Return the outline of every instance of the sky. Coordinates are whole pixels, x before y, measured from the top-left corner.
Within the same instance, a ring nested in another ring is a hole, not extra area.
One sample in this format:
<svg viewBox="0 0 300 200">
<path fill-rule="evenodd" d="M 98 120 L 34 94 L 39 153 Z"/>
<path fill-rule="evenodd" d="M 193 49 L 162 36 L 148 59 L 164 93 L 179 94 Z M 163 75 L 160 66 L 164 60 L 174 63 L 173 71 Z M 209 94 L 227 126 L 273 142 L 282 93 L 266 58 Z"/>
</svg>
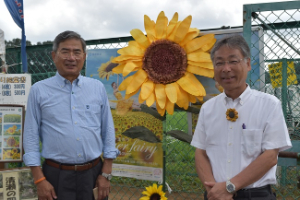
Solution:
<svg viewBox="0 0 300 200">
<path fill-rule="evenodd" d="M 178 12 L 180 21 L 189 15 L 192 16 L 191 28 L 206 29 L 213 29 L 228 26 L 234 27 L 243 25 L 243 4 L 255 4 L 271 2 L 280 2 L 280 0 L 179 0 L 84 0 L 24 0 L 24 9 L 25 29 L 26 39 L 32 42 L 32 44 L 49 40 L 53 41 L 56 35 L 66 30 L 72 30 L 78 32 L 85 40 L 89 40 L 120 37 L 130 36 L 130 30 L 138 28 L 144 32 L 144 15 L 148 15 L 152 20 L 156 21 L 158 14 L 163 10 L 170 21 L 175 12 Z M 5 40 L 11 40 L 14 38 L 21 38 L 21 30 L 14 22 L 3 0 L 0 0 L 0 29 L 5 33 Z"/>
</svg>

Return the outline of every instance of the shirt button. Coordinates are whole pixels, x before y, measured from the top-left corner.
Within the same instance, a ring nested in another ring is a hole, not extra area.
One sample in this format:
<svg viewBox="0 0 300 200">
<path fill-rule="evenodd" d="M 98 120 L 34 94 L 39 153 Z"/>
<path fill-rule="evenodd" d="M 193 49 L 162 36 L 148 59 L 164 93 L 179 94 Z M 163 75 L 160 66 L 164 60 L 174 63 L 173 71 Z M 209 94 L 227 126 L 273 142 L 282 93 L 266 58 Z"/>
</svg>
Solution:
<svg viewBox="0 0 300 200">
<path fill-rule="evenodd" d="M 71 93 L 74 94 L 74 92 Z"/>
<path fill-rule="evenodd" d="M 228 160 L 228 163 L 232 162 L 230 161 L 232 160 Z"/>
<path fill-rule="evenodd" d="M 78 154 L 78 157 L 81 157 L 81 154 Z"/>
<path fill-rule="evenodd" d="M 227 144 L 230 146 L 233 144 L 231 143 Z"/>
<path fill-rule="evenodd" d="M 77 124 L 77 120 L 76 122 L 73 123 Z"/>
<path fill-rule="evenodd" d="M 73 105 L 72 109 L 74 110 L 75 108 Z"/>
<path fill-rule="evenodd" d="M 77 141 L 79 141 L 79 138 L 77 138 Z"/>
<path fill-rule="evenodd" d="M 231 129 L 232 129 L 232 126 L 228 127 Z"/>
</svg>

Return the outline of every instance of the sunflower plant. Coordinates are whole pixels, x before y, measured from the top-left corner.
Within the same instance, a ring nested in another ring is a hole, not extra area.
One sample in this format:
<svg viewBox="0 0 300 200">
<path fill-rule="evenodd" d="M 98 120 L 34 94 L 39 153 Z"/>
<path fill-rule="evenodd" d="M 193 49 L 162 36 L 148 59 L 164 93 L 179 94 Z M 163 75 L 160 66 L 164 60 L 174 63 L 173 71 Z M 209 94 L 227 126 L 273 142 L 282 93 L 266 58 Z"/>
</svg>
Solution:
<svg viewBox="0 0 300 200">
<path fill-rule="evenodd" d="M 197 99 L 201 102 L 206 94 L 204 87 L 195 76 L 194 74 L 211 78 L 214 76 L 213 65 L 208 52 L 211 49 L 215 42 L 214 34 L 209 34 L 199 37 L 199 30 L 196 28 L 190 28 L 192 16 L 188 16 L 183 21 L 178 21 L 178 13 L 175 13 L 170 22 L 162 10 L 158 16 L 156 22 L 152 21 L 146 14 L 144 17 L 144 24 L 147 37 L 140 29 L 134 29 L 130 32 L 134 40 L 129 42 L 127 47 L 118 50 L 119 56 L 111 61 L 119 65 L 112 70 L 114 73 L 126 76 L 132 72 L 137 72 L 132 75 L 127 77 L 119 86 L 119 91 L 126 90 L 126 99 L 132 96 L 140 91 L 139 98 L 140 103 L 146 102 L 149 107 L 156 102 L 156 107 L 160 115 L 164 115 L 166 110 L 169 114 L 173 114 L 175 102 L 180 107 L 187 109 L 190 102 L 195 103 Z"/>
<path fill-rule="evenodd" d="M 139 200 L 167 200 L 167 197 L 165 197 L 165 193 L 162 190 L 162 186 L 161 184 L 158 188 L 157 185 L 158 184 L 153 184 L 153 186 L 146 187 L 146 190 L 141 193 L 146 196 L 141 197 Z"/>
</svg>

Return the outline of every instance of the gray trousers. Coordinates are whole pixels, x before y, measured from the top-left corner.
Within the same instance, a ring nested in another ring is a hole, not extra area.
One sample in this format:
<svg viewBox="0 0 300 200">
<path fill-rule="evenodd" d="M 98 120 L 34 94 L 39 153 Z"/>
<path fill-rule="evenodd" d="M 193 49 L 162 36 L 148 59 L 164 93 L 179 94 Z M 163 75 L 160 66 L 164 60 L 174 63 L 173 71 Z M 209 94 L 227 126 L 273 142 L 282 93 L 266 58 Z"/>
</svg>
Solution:
<svg viewBox="0 0 300 200">
<path fill-rule="evenodd" d="M 83 171 L 79 171 L 63 170 L 50 166 L 44 163 L 43 166 L 43 172 L 47 180 L 51 183 L 55 190 L 57 196 L 57 200 L 94 200 L 93 189 L 95 186 L 97 178 L 101 173 L 102 165 L 102 160 L 96 166 L 88 170 Z"/>
</svg>

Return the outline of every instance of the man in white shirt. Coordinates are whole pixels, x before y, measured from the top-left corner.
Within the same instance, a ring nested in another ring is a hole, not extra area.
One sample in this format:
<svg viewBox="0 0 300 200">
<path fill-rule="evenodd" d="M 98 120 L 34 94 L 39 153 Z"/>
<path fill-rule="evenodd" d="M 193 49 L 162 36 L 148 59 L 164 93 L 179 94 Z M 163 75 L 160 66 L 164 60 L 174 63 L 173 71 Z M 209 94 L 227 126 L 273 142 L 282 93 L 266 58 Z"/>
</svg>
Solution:
<svg viewBox="0 0 300 200">
<path fill-rule="evenodd" d="M 224 88 L 224 92 L 206 102 L 202 107 L 200 112 L 198 121 L 191 145 L 196 147 L 195 158 L 197 174 L 204 185 L 206 190 L 205 199 L 212 200 L 233 200 L 251 199 L 255 200 L 266 199 L 272 200 L 276 198 L 271 189 L 271 185 L 276 183 L 276 167 L 279 151 L 286 150 L 292 146 L 283 114 L 280 101 L 274 96 L 251 89 L 246 83 L 247 73 L 251 70 L 250 59 L 250 50 L 246 42 L 242 36 L 234 35 L 222 39 L 217 42 L 211 52 L 211 56 L 214 66 L 215 80 Z"/>
</svg>

